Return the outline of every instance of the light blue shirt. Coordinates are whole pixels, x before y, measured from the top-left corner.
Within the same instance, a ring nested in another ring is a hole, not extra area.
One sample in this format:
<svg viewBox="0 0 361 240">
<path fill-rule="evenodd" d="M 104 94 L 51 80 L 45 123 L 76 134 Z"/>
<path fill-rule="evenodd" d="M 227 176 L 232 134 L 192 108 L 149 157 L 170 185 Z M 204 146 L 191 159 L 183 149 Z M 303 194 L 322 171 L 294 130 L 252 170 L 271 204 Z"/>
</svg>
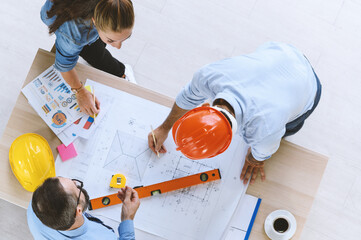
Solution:
<svg viewBox="0 0 361 240">
<path fill-rule="evenodd" d="M 226 59 L 204 66 L 194 74 L 192 81 L 186 85 L 176 98 L 176 104 L 183 109 L 191 109 L 199 105 L 208 99 L 224 99 L 233 107 L 238 125 L 238 132 L 251 147 L 253 157 L 260 161 L 267 159 L 279 148 L 280 142 L 286 130 L 285 125 L 312 108 L 317 90 L 317 82 L 311 65 L 301 52 L 292 46 L 282 43 L 269 42 L 261 45 L 254 53 Z"/>
<path fill-rule="evenodd" d="M 55 31 L 56 39 L 55 43 L 56 49 L 55 63 L 54 66 L 58 71 L 63 72 L 67 72 L 73 69 L 78 61 L 79 55 L 82 50 L 84 46 L 89 45 L 95 42 L 99 37 L 98 33 L 95 27 L 91 26 L 91 20 L 78 19 L 76 20 L 68 21 L 64 23 Z M 44 23 L 49 26 L 55 21 L 56 17 L 48 18 L 47 13 L 51 8 L 53 4 L 50 0 L 47 0 L 43 6 L 40 13 L 41 18 Z"/>
<path fill-rule="evenodd" d="M 83 214 L 84 220 L 84 224 L 80 227 L 76 229 L 68 231 L 59 231 L 48 227 L 41 222 L 34 213 L 30 202 L 27 212 L 27 219 L 29 228 L 35 240 L 66 240 L 70 239 L 77 240 L 98 240 L 102 239 L 111 240 L 135 240 L 134 227 L 132 220 L 128 220 L 121 222 L 118 228 L 119 238 L 117 238 L 116 234 L 101 224 L 93 221 L 88 220 Z"/>
</svg>

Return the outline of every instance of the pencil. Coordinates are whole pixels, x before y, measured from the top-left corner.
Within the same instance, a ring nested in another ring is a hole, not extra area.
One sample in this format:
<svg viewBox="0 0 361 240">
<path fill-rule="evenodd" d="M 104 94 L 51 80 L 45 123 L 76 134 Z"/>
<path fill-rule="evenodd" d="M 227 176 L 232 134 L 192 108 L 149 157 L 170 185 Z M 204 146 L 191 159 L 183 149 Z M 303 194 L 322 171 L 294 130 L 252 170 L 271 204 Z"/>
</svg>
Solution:
<svg viewBox="0 0 361 240">
<path fill-rule="evenodd" d="M 154 143 L 155 147 L 156 145 L 156 140 L 154 132 L 152 125 L 150 126 L 151 130 Z M 157 151 L 156 151 L 158 159 L 159 157 L 159 152 Z"/>
<path fill-rule="evenodd" d="M 93 92 L 93 97 L 94 105 L 96 108 L 95 101 L 95 90 L 94 85 L 92 88 Z M 95 124 L 96 115 L 95 112 L 93 118 L 94 116 L 94 126 Z"/>
</svg>

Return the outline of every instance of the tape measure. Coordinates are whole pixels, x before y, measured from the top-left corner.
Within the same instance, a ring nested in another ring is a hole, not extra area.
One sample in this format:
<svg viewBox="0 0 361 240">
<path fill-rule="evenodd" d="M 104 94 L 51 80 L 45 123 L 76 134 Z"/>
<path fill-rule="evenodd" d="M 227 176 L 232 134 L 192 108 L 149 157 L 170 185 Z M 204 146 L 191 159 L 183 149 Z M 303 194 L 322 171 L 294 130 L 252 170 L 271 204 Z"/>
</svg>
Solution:
<svg viewBox="0 0 361 240">
<path fill-rule="evenodd" d="M 219 169 L 212 170 L 184 177 L 163 182 L 147 186 L 133 187 L 138 192 L 139 198 L 143 198 L 168 192 L 189 187 L 196 185 L 213 181 L 221 179 L 221 177 Z M 122 201 L 117 197 L 117 193 L 93 199 L 90 199 L 89 210 L 93 210 L 122 203 Z"/>
<path fill-rule="evenodd" d="M 126 181 L 126 179 L 124 175 L 122 174 L 117 174 L 113 175 L 109 186 L 112 188 L 121 188 L 125 187 Z"/>
</svg>

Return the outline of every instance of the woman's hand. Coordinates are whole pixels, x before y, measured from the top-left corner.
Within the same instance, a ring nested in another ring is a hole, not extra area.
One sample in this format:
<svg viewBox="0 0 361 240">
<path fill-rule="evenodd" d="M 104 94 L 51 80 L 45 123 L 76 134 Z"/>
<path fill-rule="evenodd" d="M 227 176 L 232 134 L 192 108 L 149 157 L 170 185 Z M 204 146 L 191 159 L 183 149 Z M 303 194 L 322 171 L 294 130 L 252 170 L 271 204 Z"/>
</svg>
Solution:
<svg viewBox="0 0 361 240">
<path fill-rule="evenodd" d="M 94 102 L 94 96 L 91 92 L 87 91 L 83 86 L 78 92 L 76 95 L 79 106 L 81 111 L 91 116 L 98 114 L 100 110 L 100 103 L 96 97 Z"/>
</svg>

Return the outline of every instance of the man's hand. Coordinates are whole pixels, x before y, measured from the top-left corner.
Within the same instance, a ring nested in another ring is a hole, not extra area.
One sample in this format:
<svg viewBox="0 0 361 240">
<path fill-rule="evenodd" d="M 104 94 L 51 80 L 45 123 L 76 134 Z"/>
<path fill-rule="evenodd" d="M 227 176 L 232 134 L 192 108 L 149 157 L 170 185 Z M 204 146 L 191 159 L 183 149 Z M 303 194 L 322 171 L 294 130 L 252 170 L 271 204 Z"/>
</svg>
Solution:
<svg viewBox="0 0 361 240">
<path fill-rule="evenodd" d="M 158 151 L 160 153 L 166 153 L 167 150 L 166 149 L 163 144 L 164 142 L 167 138 L 169 130 L 167 130 L 161 126 L 158 127 L 158 128 L 153 131 L 154 132 L 154 136 L 156 140 L 156 145 L 155 145 L 152 132 L 151 131 L 148 135 L 148 143 L 151 150 L 155 153 Z"/>
<path fill-rule="evenodd" d="M 76 96 L 77 98 L 78 103 L 81 110 L 83 112 L 91 116 L 99 113 L 100 109 L 100 103 L 96 97 L 95 98 L 95 106 L 94 103 L 94 95 L 88 91 L 83 87 L 78 91 L 78 92 Z"/>
<path fill-rule="evenodd" d="M 171 111 L 166 119 L 162 124 L 161 126 L 154 130 L 155 140 L 156 138 L 156 144 L 154 144 L 154 140 L 152 134 L 153 133 L 149 133 L 148 138 L 148 143 L 151 150 L 155 153 L 159 152 L 160 153 L 166 153 L 166 149 L 163 144 L 167 137 L 169 132 L 176 121 L 185 114 L 188 110 L 183 109 L 179 107 L 176 103 L 174 103 Z"/>
<path fill-rule="evenodd" d="M 265 179 L 264 165 L 264 161 L 257 161 L 252 155 L 250 147 L 247 154 L 247 155 L 245 159 L 245 164 L 244 164 L 240 178 L 244 182 L 242 183 L 247 184 L 249 178 L 251 177 L 250 184 L 252 184 L 254 183 L 259 171 L 261 175 L 261 180 L 264 181 Z"/>
<path fill-rule="evenodd" d="M 121 190 L 119 190 L 117 195 L 118 197 L 123 203 L 121 214 L 121 221 L 129 220 L 133 220 L 138 209 L 140 204 L 140 202 L 138 194 L 135 190 L 130 187 L 126 186 L 125 188 L 121 188 Z"/>
</svg>

